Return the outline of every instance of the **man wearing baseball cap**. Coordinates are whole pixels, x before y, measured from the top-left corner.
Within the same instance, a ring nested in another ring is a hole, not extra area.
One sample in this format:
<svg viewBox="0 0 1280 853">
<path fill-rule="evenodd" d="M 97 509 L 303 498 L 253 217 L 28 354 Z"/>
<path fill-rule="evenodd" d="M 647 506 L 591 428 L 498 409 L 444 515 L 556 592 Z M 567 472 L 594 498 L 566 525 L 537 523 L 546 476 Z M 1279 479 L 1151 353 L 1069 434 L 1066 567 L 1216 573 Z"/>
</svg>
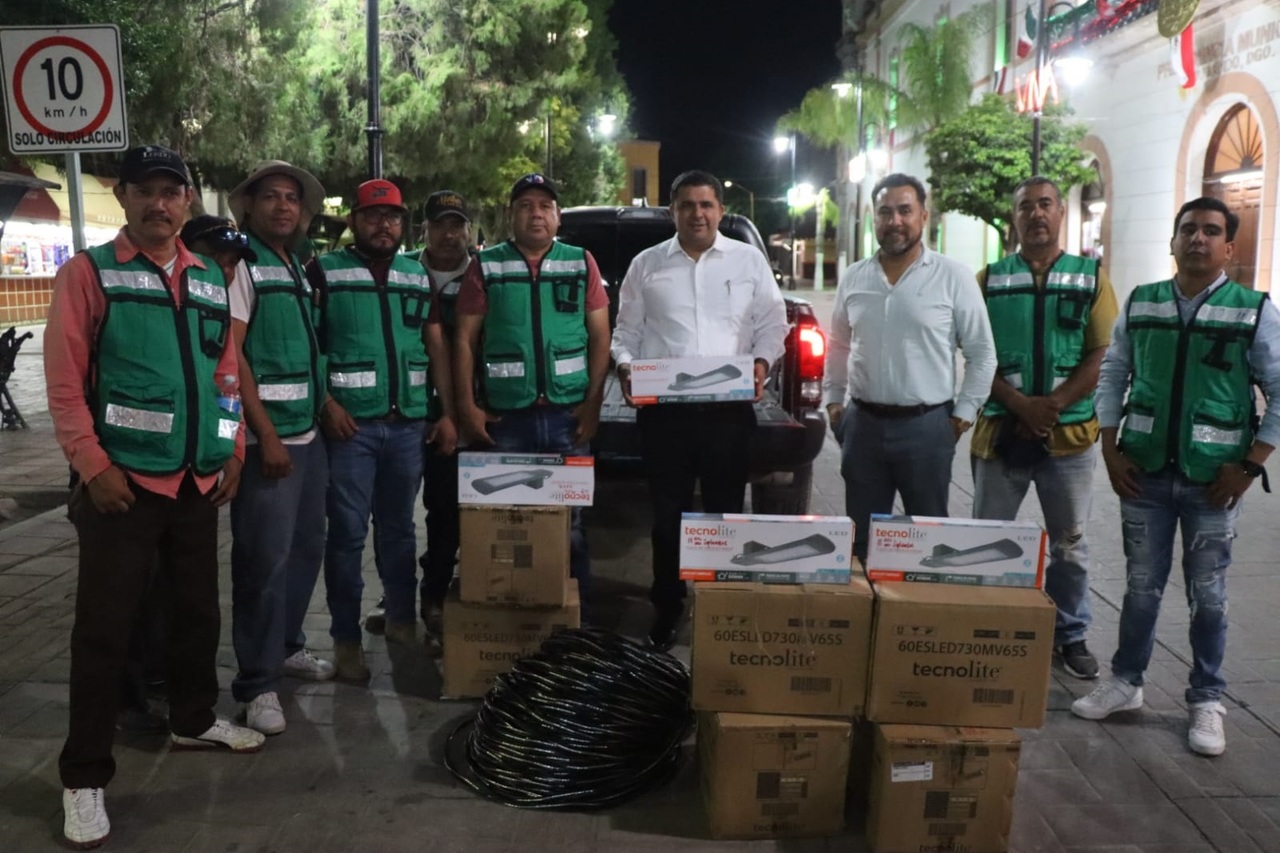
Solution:
<svg viewBox="0 0 1280 853">
<path fill-rule="evenodd" d="M 240 489 L 231 506 L 232 638 L 239 669 L 231 685 L 234 698 L 245 704 L 245 724 L 266 735 L 279 734 L 287 726 L 278 695 L 282 674 L 315 681 L 334 677 L 334 666 L 308 651 L 302 626 L 322 563 L 325 544 L 325 492 L 328 480 L 327 452 L 316 426 L 325 388 L 316 330 L 313 290 L 296 252 L 313 217 L 323 208 L 324 189 L 315 176 L 280 159 L 262 162 L 230 193 L 229 206 L 241 223 L 254 258 L 239 266 L 230 284 L 231 329 L 239 348 L 241 396 L 248 430 L 245 467 Z"/>
<path fill-rule="evenodd" d="M 457 301 L 456 383 L 459 419 L 465 437 L 474 443 L 492 445 L 501 451 L 586 454 L 598 424 L 610 346 L 608 301 L 595 260 L 587 251 L 555 240 L 559 225 L 558 191 L 553 181 L 537 173 L 522 176 L 512 188 L 508 210 L 513 239 L 480 252 L 467 271 Z M 584 612 L 588 611 L 589 562 L 580 509 L 572 511 L 571 574 L 577 579 Z M 476 378 L 482 390 L 480 403 L 472 392 Z"/>
<path fill-rule="evenodd" d="M 191 252 L 177 239 L 193 199 L 190 174 L 178 153 L 151 144 L 126 151 L 115 193 L 127 222 L 113 241 L 77 254 L 57 271 L 44 348 L 47 391 L 57 438 L 76 476 L 67 511 L 78 533 L 79 557 L 75 621 L 71 632 L 70 729 L 59 760 L 66 839 L 78 848 L 103 844 L 110 831 L 103 793 L 115 770 L 112 749 L 120 684 L 133 621 L 155 565 L 169 591 L 167 663 L 170 735 L 173 747 L 253 752 L 262 748 L 263 735 L 214 716 L 219 689 L 215 666 L 220 627 L 217 550 L 217 508 L 235 497 L 244 456 L 239 410 L 228 402 L 238 374 L 224 273 Z"/>
<path fill-rule="evenodd" d="M 459 544 L 459 518 L 457 488 L 458 471 L 456 450 L 446 453 L 441 447 L 436 428 L 444 412 L 443 403 L 438 394 L 433 394 L 429 405 L 426 447 L 424 453 L 422 500 L 426 511 L 427 546 L 417 561 L 424 571 L 420 587 L 420 612 L 428 634 L 427 641 L 434 650 L 442 638 L 441 618 L 444 600 L 453 576 Z M 433 294 L 432 319 L 440 321 L 448 349 L 452 345 L 456 328 L 456 301 L 462 278 L 471 260 L 471 225 L 464 198 L 454 190 L 440 190 L 429 196 L 425 206 L 424 249 L 413 255 L 427 271 Z M 385 623 L 385 597 L 365 621 L 366 628 L 375 633 L 383 630 Z"/>
<path fill-rule="evenodd" d="M 329 451 L 330 483 L 327 498 L 329 527 L 325 559 L 325 576 L 338 678 L 362 682 L 370 676 L 362 654 L 360 612 L 363 585 L 361 563 L 371 514 L 376 515 L 375 560 L 384 590 L 386 610 L 385 634 L 389 642 L 407 645 L 417 641 L 414 506 L 423 470 L 423 432 L 431 395 L 428 373 L 445 405 L 434 432 L 442 450 L 451 453 L 456 443 L 447 352 L 439 323 L 428 323 L 431 284 L 421 264 L 399 253 L 407 211 L 398 188 L 388 180 L 376 179 L 360 184 L 348 223 L 355 237 L 353 246 L 314 258 L 307 266 L 308 277 L 321 294 L 318 334 L 327 360 L 328 395 L 319 412 Z"/>
</svg>

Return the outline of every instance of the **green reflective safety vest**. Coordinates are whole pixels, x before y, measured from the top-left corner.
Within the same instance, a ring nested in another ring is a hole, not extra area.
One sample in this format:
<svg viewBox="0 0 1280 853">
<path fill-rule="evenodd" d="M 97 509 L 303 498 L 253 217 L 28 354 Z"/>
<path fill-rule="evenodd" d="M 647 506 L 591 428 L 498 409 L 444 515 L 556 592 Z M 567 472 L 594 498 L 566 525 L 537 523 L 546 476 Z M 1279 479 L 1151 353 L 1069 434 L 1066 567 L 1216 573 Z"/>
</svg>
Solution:
<svg viewBox="0 0 1280 853">
<path fill-rule="evenodd" d="M 1085 332 L 1096 293 L 1099 263 L 1095 260 L 1063 253 L 1047 271 L 1043 288 L 1036 288 L 1033 273 L 1020 254 L 1015 254 L 987 267 L 985 295 L 997 353 L 999 375 L 1026 396 L 1046 396 L 1065 382 L 1084 356 Z M 1060 412 L 1059 422 L 1063 424 L 1081 423 L 1094 418 L 1093 392 Z M 987 417 L 1000 417 L 1007 413 L 1006 407 L 990 398 L 982 411 Z"/>
<path fill-rule="evenodd" d="M 483 328 L 483 384 L 488 405 L 494 410 L 511 410 L 531 406 L 541 397 L 552 403 L 566 405 L 583 401 L 588 385 L 587 334 L 585 320 L 587 269 L 585 250 L 556 241 L 540 262 L 536 275 L 512 241 L 482 251 L 478 256 L 489 306 Z"/>
<path fill-rule="evenodd" d="M 95 346 L 95 379 L 89 398 L 99 442 L 114 464 L 134 472 L 161 476 L 191 468 L 200 475 L 215 474 L 232 455 L 241 417 L 221 414 L 217 404 L 218 382 L 215 374 L 230 327 L 228 291 L 221 269 L 210 259 L 202 258 L 208 268 L 186 267 L 179 285 L 180 305 L 174 302 L 163 271 L 140 253 L 124 265 L 117 262 L 113 243 L 86 249 L 107 303 Z"/>
<path fill-rule="evenodd" d="M 1121 450 L 1146 472 L 1156 472 L 1173 463 L 1192 481 L 1206 483 L 1215 479 L 1219 466 L 1242 459 L 1253 441 L 1253 399 L 1247 353 L 1255 335 L 1266 296 L 1229 281 L 1219 287 L 1199 306 L 1186 326 L 1179 316 L 1173 280 L 1138 286 L 1130 299 L 1125 317 L 1133 355 L 1133 380 L 1126 404 L 1121 436 Z"/>
<path fill-rule="evenodd" d="M 385 288 L 378 287 L 366 263 L 349 248 L 317 257 L 326 282 L 320 332 L 327 359 L 329 392 L 353 418 L 380 418 L 395 413 L 413 419 L 426 417 L 429 394 L 429 365 L 422 330 L 430 305 L 430 284 L 422 265 L 403 255 L 393 257 Z"/>
<path fill-rule="evenodd" d="M 250 232 L 250 245 L 259 257 L 258 263 L 246 263 L 256 298 L 244 342 L 245 356 L 252 367 L 259 397 L 278 435 L 283 438 L 305 434 L 314 427 L 324 395 L 319 351 L 315 331 L 316 315 L 311 285 L 303 274 L 297 257 L 290 252 L 287 266 L 278 254 Z"/>
</svg>

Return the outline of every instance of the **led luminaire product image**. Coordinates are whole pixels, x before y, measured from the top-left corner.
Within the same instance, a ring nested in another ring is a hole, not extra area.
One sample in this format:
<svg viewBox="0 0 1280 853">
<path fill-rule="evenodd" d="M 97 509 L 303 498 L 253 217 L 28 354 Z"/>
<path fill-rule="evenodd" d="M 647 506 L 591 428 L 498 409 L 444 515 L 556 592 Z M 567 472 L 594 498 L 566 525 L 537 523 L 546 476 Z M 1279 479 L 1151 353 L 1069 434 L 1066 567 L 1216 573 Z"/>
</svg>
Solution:
<svg viewBox="0 0 1280 853">
<path fill-rule="evenodd" d="M 510 472 L 474 480 L 471 485 L 480 494 L 487 495 L 519 485 L 525 485 L 536 489 L 541 488 L 546 480 L 552 476 L 552 471 L 544 469 L 534 469 L 530 470 Z"/>
<path fill-rule="evenodd" d="M 739 378 L 743 375 L 741 370 L 732 365 L 724 365 L 713 370 L 697 375 L 692 375 L 682 372 L 677 374 L 676 380 L 668 386 L 668 390 L 678 392 L 705 388 Z"/>
<path fill-rule="evenodd" d="M 923 559 L 921 565 L 933 568 L 967 566 L 1017 558 L 1023 556 L 1024 550 L 1008 537 L 991 543 L 962 550 L 958 550 L 942 544 L 934 546 L 932 555 Z"/>
<path fill-rule="evenodd" d="M 741 566 L 767 565 L 804 559 L 834 552 L 837 547 L 831 540 L 820 534 L 814 534 L 807 537 L 771 547 L 755 541 L 749 541 L 744 544 L 742 553 L 731 558 L 733 564 Z"/>
</svg>

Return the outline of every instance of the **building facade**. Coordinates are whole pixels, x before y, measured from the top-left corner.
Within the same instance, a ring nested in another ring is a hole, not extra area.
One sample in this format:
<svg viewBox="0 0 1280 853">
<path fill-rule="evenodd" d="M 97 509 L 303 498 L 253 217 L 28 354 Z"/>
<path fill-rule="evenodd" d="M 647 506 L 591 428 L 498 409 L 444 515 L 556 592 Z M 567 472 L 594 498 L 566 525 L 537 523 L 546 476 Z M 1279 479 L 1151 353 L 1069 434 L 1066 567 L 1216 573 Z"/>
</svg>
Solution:
<svg viewBox="0 0 1280 853">
<path fill-rule="evenodd" d="M 1053 56 L 1075 48 L 1094 61 L 1087 79 L 1072 88 L 1056 73 L 1057 92 L 1089 130 L 1082 146 L 1095 173 L 1094 182 L 1071 190 L 1063 244 L 1069 251 L 1101 257 L 1122 299 L 1137 284 L 1169 277 L 1173 268 L 1169 252 L 1173 215 L 1183 202 L 1205 194 L 1221 198 L 1241 217 L 1231 277 L 1256 289 L 1270 291 L 1272 270 L 1277 268 L 1277 180 L 1280 176 L 1280 5 L 1272 0 L 1202 0 L 1193 16 L 1194 84 L 1184 88 L 1171 41 L 1157 32 L 1158 0 L 1084 0 L 1048 4 Z M 926 27 L 979 6 L 990 7 L 989 25 L 979 37 L 972 72 L 974 96 L 1002 88 L 1010 97 L 1035 69 L 1035 51 L 1020 59 L 1015 45 L 1025 29 L 1028 0 L 897 0 L 893 2 L 845 1 L 847 40 L 856 43 L 856 55 L 844 63 L 886 81 L 896 80 L 902 26 L 909 22 Z M 869 239 L 870 187 L 879 176 L 896 170 L 926 176 L 926 160 L 921 140 L 896 130 L 883 135 L 883 156 L 869 159 L 863 184 L 862 240 Z M 939 232 L 939 249 L 976 268 L 999 255 L 999 239 L 987 225 L 971 218 L 948 213 Z M 1071 31 L 1054 32 L 1054 14 L 1082 22 Z M 1032 15 L 1039 14 L 1039 0 L 1031 0 Z"/>
</svg>

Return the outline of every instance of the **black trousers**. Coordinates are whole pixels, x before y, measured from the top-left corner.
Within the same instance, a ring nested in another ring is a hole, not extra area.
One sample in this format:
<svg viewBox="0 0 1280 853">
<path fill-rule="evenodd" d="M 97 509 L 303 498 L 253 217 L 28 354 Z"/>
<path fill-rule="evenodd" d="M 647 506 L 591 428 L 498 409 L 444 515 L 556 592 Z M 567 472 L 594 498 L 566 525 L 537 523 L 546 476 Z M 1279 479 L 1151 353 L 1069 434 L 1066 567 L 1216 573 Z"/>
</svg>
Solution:
<svg viewBox="0 0 1280 853">
<path fill-rule="evenodd" d="M 427 546 L 418 561 L 424 572 L 420 588 L 423 614 L 429 604 L 442 605 L 447 594 L 454 572 L 460 542 L 458 492 L 458 452 L 447 455 L 440 453 L 434 445 L 426 445 L 424 449 L 423 484 L 422 498 L 426 513 Z"/>
<path fill-rule="evenodd" d="M 749 470 L 750 444 L 756 424 L 753 404 L 734 402 L 714 404 L 663 404 L 639 409 L 637 419 L 653 512 L 652 544 L 654 577 L 650 597 L 657 610 L 677 606 L 687 593 L 686 584 L 679 579 L 679 545 L 681 513 L 694 511 L 695 483 L 701 483 L 702 511 L 717 513 L 742 513 Z"/>
<path fill-rule="evenodd" d="M 127 661 L 132 630 L 158 558 L 158 570 L 166 593 L 167 665 L 170 729 L 178 735 L 198 736 L 212 726 L 219 687 L 215 668 L 220 626 L 217 553 L 217 511 L 188 476 L 175 499 L 132 487 L 137 500 L 125 514 L 100 514 L 82 485 L 73 490 L 68 513 L 78 532 L 79 568 L 75 617 L 71 640 L 70 706 L 69 732 L 59 759 L 60 781 L 67 788 L 105 787 L 116 771 L 112 751 L 123 673 Z"/>
</svg>

